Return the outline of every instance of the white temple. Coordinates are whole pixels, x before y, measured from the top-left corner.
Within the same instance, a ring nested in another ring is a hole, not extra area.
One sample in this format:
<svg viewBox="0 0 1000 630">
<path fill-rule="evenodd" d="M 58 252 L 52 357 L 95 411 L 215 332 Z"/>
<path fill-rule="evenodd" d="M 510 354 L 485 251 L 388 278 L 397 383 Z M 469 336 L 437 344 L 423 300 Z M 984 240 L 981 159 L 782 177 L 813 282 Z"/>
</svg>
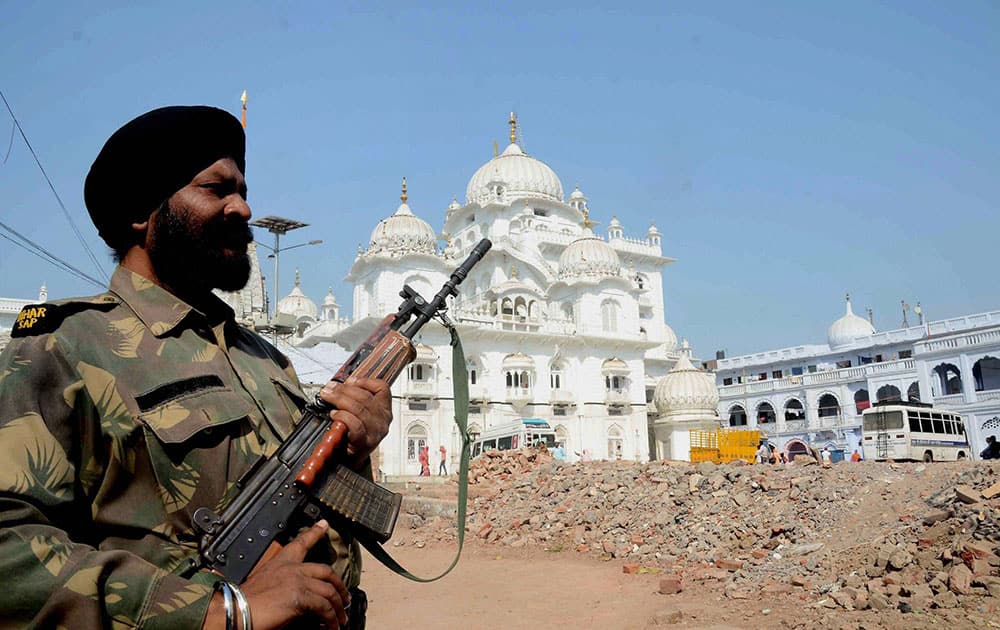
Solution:
<svg viewBox="0 0 1000 630">
<path fill-rule="evenodd" d="M 676 335 L 665 322 L 663 268 L 674 260 L 662 254 L 660 233 L 652 224 L 643 238 L 630 238 L 616 217 L 609 222 L 606 239 L 594 232 L 587 197 L 577 188 L 565 200 L 561 181 L 549 166 L 524 152 L 516 139 L 516 122 L 512 114 L 510 145 L 474 172 L 467 185 L 465 205 L 454 199 L 446 209 L 441 234 L 411 208 L 404 178 L 400 205 L 374 227 L 367 247 L 360 248 L 346 278 L 354 285 L 352 318 L 342 318 L 332 291 L 319 310 L 298 287 L 278 303 L 278 311 L 295 320 L 295 333 L 282 345 L 304 380 L 317 387 L 331 375 L 315 366 L 336 367 L 401 301 L 398 293 L 405 283 L 429 299 L 481 238 L 490 238 L 494 246 L 468 277 L 449 313 L 462 336 L 470 379 L 469 424 L 472 433 L 520 418 L 543 418 L 551 424 L 572 460 L 587 450 L 592 458 L 641 460 L 668 455 L 664 441 L 657 442 L 651 422 L 661 415 L 652 400 L 658 377 L 665 376 L 678 359 Z M 417 358 L 393 387 L 394 423 L 381 448 L 380 466 L 388 475 L 417 474 L 419 447 L 444 445 L 453 464 L 461 446 L 455 425 L 448 331 L 433 321 L 416 337 Z M 690 417 L 673 407 L 658 425 L 660 433 L 672 422 L 690 423 Z M 699 399 L 696 416 L 712 415 L 715 408 Z"/>
</svg>

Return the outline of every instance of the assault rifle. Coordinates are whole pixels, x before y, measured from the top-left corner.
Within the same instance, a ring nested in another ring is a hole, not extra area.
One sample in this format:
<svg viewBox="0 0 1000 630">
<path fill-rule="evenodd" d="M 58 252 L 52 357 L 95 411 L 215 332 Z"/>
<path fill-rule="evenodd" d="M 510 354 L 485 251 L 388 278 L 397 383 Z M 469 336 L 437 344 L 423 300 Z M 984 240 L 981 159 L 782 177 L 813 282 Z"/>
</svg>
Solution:
<svg viewBox="0 0 1000 630">
<path fill-rule="evenodd" d="M 335 454 L 343 446 L 347 427 L 340 421 L 331 422 L 330 413 L 335 408 L 317 396 L 305 408 L 302 416 L 292 433 L 272 456 L 260 459 L 237 483 L 238 493 L 220 515 L 203 506 L 194 513 L 194 525 L 200 534 L 199 554 L 204 566 L 218 572 L 230 581 L 241 584 L 273 542 L 287 542 L 301 526 L 326 518 L 336 526 L 347 526 L 362 540 L 384 543 L 391 537 L 400 507 L 401 497 L 347 468 Z M 457 295 L 459 285 L 492 245 L 488 239 L 482 239 L 429 303 L 407 284 L 399 294 L 404 300 L 396 314 L 386 316 L 332 378 L 341 383 L 351 375 L 381 379 L 391 384 L 416 355 L 411 339 L 433 317 L 450 329 L 452 324 L 446 315 L 446 298 Z"/>
</svg>

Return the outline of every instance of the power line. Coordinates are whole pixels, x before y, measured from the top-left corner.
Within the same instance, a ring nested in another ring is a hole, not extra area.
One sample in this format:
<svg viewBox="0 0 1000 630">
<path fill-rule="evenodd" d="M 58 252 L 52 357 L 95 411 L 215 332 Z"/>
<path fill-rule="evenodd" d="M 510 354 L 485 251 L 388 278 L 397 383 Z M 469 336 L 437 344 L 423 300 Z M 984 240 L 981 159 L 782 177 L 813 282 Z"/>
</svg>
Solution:
<svg viewBox="0 0 1000 630">
<path fill-rule="evenodd" d="M 8 148 L 3 161 L 4 166 L 7 162 L 9 157 L 12 149 L 16 126 L 15 124 L 12 124 L 11 133 Z"/>
<path fill-rule="evenodd" d="M 4 223 L 0 221 L 0 228 L 15 236 L 19 241 L 0 232 L 0 237 L 5 239 L 51 264 L 75 276 L 80 279 L 90 282 L 103 289 L 107 284 L 99 281 L 48 252 L 43 248 Z"/>
<path fill-rule="evenodd" d="M 339 367 L 333 367 L 328 365 L 324 362 L 304 352 L 300 349 L 290 344 L 285 348 L 289 353 L 297 355 L 314 363 L 315 364 L 328 371 L 331 376 L 338 371 Z"/>
<path fill-rule="evenodd" d="M 33 148 L 13 111 L 2 92 L 0 90 L 0 99 L 2 99 L 15 125 L 41 172 L 76 236 L 100 274 L 104 277 L 105 281 L 103 286 L 107 284 L 108 278 L 106 273 L 100 264 L 71 217 L 66 207 L 54 186 Z"/>
</svg>

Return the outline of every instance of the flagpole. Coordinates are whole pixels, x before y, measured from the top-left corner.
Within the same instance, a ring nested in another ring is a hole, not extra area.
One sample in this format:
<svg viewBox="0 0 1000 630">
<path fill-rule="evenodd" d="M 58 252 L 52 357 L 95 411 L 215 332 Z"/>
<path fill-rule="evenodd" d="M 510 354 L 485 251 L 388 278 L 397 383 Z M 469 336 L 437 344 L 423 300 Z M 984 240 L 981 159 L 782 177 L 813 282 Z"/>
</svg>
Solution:
<svg viewBox="0 0 1000 630">
<path fill-rule="evenodd" d="M 246 129 L 247 125 L 247 103 L 248 99 L 246 90 L 244 90 L 240 99 L 242 104 L 241 117 L 241 123 L 243 128 Z"/>
</svg>

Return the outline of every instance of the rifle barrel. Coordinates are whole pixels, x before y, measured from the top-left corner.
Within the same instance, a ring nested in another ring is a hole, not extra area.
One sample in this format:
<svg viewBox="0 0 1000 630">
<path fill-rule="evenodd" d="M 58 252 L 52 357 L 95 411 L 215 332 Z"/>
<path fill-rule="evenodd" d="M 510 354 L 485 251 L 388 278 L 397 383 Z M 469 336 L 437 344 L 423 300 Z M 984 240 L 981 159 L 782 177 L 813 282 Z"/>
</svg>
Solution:
<svg viewBox="0 0 1000 630">
<path fill-rule="evenodd" d="M 420 308 L 414 320 L 406 329 L 403 335 L 410 339 L 440 310 L 444 307 L 447 296 L 457 295 L 457 286 L 462 283 L 474 265 L 479 262 L 492 246 L 492 242 L 485 238 L 478 242 L 469 255 L 452 273 L 450 278 L 429 304 Z"/>
</svg>

